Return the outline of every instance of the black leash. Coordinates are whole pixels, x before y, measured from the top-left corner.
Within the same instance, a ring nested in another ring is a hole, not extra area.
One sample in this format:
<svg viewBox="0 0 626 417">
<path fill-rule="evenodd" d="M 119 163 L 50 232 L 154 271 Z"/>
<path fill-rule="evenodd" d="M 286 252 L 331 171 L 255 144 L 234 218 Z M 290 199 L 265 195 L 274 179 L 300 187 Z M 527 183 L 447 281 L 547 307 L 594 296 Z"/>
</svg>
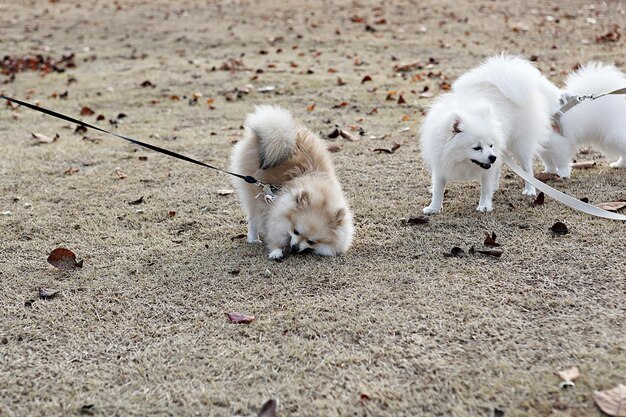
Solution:
<svg viewBox="0 0 626 417">
<path fill-rule="evenodd" d="M 163 148 L 136 140 L 131 138 L 108 131 L 98 127 L 48 109 L 36 106 L 32 104 L 16 99 L 0 95 L 0 98 L 13 102 L 31 109 L 78 125 L 105 133 L 122 139 L 132 143 L 169 156 L 199 165 L 228 174 L 240 178 L 248 183 L 264 187 L 267 186 L 251 176 L 246 176 L 224 170 L 207 164 L 191 158 Z"/>
</svg>

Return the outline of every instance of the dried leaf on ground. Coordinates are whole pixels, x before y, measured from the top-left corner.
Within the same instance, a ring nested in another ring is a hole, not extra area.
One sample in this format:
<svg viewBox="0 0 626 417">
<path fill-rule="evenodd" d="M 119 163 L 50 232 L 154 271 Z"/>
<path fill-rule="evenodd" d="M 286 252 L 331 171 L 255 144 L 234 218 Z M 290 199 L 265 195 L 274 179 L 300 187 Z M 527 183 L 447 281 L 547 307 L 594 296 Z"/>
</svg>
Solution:
<svg viewBox="0 0 626 417">
<path fill-rule="evenodd" d="M 429 223 L 431 219 L 429 216 L 425 215 L 419 215 L 415 217 L 411 217 L 407 219 L 402 219 L 402 221 L 401 221 L 403 225 L 412 225 L 427 224 Z"/>
<path fill-rule="evenodd" d="M 128 177 L 128 175 L 123 172 L 120 168 L 116 168 L 115 170 L 116 176 L 117 174 L 118 179 L 124 179 Z"/>
<path fill-rule="evenodd" d="M 349 141 L 358 141 L 359 139 L 359 138 L 342 129 L 339 129 L 339 133 L 341 137 Z"/>
<path fill-rule="evenodd" d="M 221 196 L 225 196 L 230 195 L 234 193 L 234 190 L 232 189 L 219 189 L 218 191 L 217 189 L 217 194 Z"/>
<path fill-rule="evenodd" d="M 337 77 L 336 83 L 338 86 L 342 86 L 346 84 L 346 82 L 345 82 L 339 77 Z"/>
<path fill-rule="evenodd" d="M 315 109 L 316 105 L 317 104 L 313 103 L 309 105 L 306 108 L 307 112 L 311 112 Z"/>
<path fill-rule="evenodd" d="M 232 323 L 239 324 L 247 324 L 257 319 L 253 316 L 247 315 L 239 313 L 225 313 L 225 314 Z"/>
<path fill-rule="evenodd" d="M 423 67 L 422 63 L 418 62 L 415 62 L 411 63 L 398 65 L 394 65 L 393 70 L 396 72 L 405 72 L 410 71 L 416 69 L 422 69 Z"/>
<path fill-rule="evenodd" d="M 556 222 L 550 229 L 554 234 L 560 235 L 564 235 L 568 233 L 569 232 L 567 227 L 564 223 L 560 222 Z"/>
<path fill-rule="evenodd" d="M 533 201 L 533 206 L 543 206 L 545 202 L 545 196 L 544 192 L 539 192 L 534 202 Z"/>
<path fill-rule="evenodd" d="M 614 202 L 609 202 L 596 204 L 596 207 L 609 211 L 614 211 L 616 212 L 626 207 L 626 201 L 616 201 Z"/>
<path fill-rule="evenodd" d="M 60 136 L 57 134 L 53 137 L 52 138 L 48 136 L 38 133 L 32 133 L 31 132 L 32 138 L 36 140 L 36 143 L 52 143 L 56 141 Z"/>
<path fill-rule="evenodd" d="M 54 298 L 54 297 L 62 291 L 58 290 L 54 290 L 42 287 L 41 286 L 38 290 L 38 294 L 40 299 L 46 300 Z"/>
<path fill-rule="evenodd" d="M 236 235 L 231 237 L 231 241 L 235 241 L 234 240 L 246 238 L 248 236 L 245 234 L 238 234 L 240 235 Z"/>
<path fill-rule="evenodd" d="M 596 162 L 590 161 L 582 161 L 580 162 L 576 162 L 571 164 L 571 167 L 574 169 L 586 169 L 593 168 L 595 165 L 596 167 Z"/>
<path fill-rule="evenodd" d="M 621 34 L 619 25 L 613 25 L 613 26 L 609 31 L 604 34 L 596 36 L 596 43 L 604 43 L 617 42 L 620 40 L 622 33 Z"/>
<path fill-rule="evenodd" d="M 139 199 L 132 201 L 128 202 L 129 205 L 138 205 L 144 202 L 144 198 L 142 195 Z"/>
<path fill-rule="evenodd" d="M 573 367 L 559 371 L 555 371 L 556 375 L 564 381 L 573 381 L 580 376 L 580 374 L 579 369 L 575 366 Z"/>
<path fill-rule="evenodd" d="M 144 80 L 140 85 L 140 86 L 146 88 L 144 87 L 149 87 L 154 88 L 157 86 L 154 84 L 149 80 Z"/>
<path fill-rule="evenodd" d="M 462 248 L 454 246 L 449 253 L 443 253 L 444 257 L 463 257 L 465 256 L 465 252 Z"/>
<path fill-rule="evenodd" d="M 372 77 L 368 75 L 365 75 L 361 81 L 362 85 L 364 83 L 373 81 Z"/>
<path fill-rule="evenodd" d="M 400 94 L 397 101 L 397 104 L 405 104 L 406 102 L 406 101 L 403 96 L 404 95 Z"/>
<path fill-rule="evenodd" d="M 330 144 L 327 148 L 328 151 L 332 153 L 335 153 L 340 151 L 341 149 L 341 145 L 335 144 Z"/>
<path fill-rule="evenodd" d="M 265 403 L 261 408 L 259 412 L 257 417 L 275 417 L 276 415 L 276 410 L 278 406 L 278 400 L 272 399 L 271 399 Z"/>
<path fill-rule="evenodd" d="M 76 256 L 71 250 L 64 248 L 55 248 L 50 254 L 47 259 L 47 263 L 48 262 L 57 268 L 61 270 L 66 271 L 72 270 L 76 268 L 82 268 L 83 264 L 82 260 L 78 262 L 76 260 Z"/>
<path fill-rule="evenodd" d="M 594 396 L 594 400 L 598 407 L 605 413 L 614 417 L 626 417 L 626 385 L 619 384 L 618 386 L 612 389 L 603 391 L 594 391 L 593 396 Z"/>
<path fill-rule="evenodd" d="M 496 242 L 497 235 L 493 232 L 492 232 L 490 236 L 489 233 L 485 232 L 485 235 L 484 246 L 491 247 L 500 247 L 501 245 L 497 243 Z"/>
<path fill-rule="evenodd" d="M 544 182 L 551 181 L 557 181 L 562 180 L 560 179 L 562 178 L 555 173 L 551 173 L 543 172 L 535 175 L 535 178 L 540 181 Z"/>
<path fill-rule="evenodd" d="M 89 107 L 85 106 L 81 109 L 80 114 L 82 116 L 90 116 L 96 113 Z"/>
<path fill-rule="evenodd" d="M 396 143 L 391 149 L 381 148 L 377 148 L 373 149 L 373 152 L 381 153 L 392 154 L 396 152 L 401 146 L 401 145 Z"/>
<path fill-rule="evenodd" d="M 489 256 L 497 257 L 501 257 L 504 251 L 504 249 L 500 247 L 496 247 L 494 248 L 482 250 L 476 250 L 476 252 Z"/>
</svg>

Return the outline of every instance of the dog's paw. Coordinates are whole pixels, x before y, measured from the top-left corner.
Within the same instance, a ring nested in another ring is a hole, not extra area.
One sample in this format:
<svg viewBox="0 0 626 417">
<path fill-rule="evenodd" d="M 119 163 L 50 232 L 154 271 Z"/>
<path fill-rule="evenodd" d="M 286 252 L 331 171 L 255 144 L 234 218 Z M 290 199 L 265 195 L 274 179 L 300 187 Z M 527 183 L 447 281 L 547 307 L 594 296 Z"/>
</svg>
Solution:
<svg viewBox="0 0 626 417">
<path fill-rule="evenodd" d="M 423 209 L 423 213 L 426 214 L 436 214 L 440 212 L 441 211 L 441 207 L 438 207 L 428 206 L 424 208 Z"/>
<path fill-rule="evenodd" d="M 490 212 L 493 210 L 492 204 L 479 204 L 476 210 L 479 212 L 485 213 Z"/>
<path fill-rule="evenodd" d="M 522 193 L 523 195 L 528 196 L 536 196 L 536 191 L 533 187 L 533 189 L 525 189 Z"/>
<path fill-rule="evenodd" d="M 611 168 L 617 169 L 622 168 L 626 168 L 626 161 L 623 161 L 621 157 L 620 160 L 617 161 L 609 164 Z"/>
<path fill-rule="evenodd" d="M 247 243 L 252 244 L 260 244 L 263 242 L 258 238 L 248 237 L 247 239 Z"/>
<path fill-rule="evenodd" d="M 282 249 L 276 249 L 272 251 L 271 251 L 269 255 L 269 258 L 273 260 L 280 261 L 282 261 L 284 258 L 284 254 Z"/>
</svg>

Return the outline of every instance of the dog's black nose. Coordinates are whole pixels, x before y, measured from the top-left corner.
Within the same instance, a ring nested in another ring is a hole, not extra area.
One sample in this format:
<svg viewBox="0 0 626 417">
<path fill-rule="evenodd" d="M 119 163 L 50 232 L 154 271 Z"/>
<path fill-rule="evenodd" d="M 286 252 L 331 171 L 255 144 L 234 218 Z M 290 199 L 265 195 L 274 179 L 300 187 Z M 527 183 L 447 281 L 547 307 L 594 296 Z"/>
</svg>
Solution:
<svg viewBox="0 0 626 417">
<path fill-rule="evenodd" d="M 300 251 L 300 249 L 298 245 L 292 245 L 291 248 L 292 253 L 296 253 Z"/>
<path fill-rule="evenodd" d="M 495 155 L 490 155 L 489 158 L 488 158 L 491 163 L 495 162 L 497 158 Z"/>
</svg>

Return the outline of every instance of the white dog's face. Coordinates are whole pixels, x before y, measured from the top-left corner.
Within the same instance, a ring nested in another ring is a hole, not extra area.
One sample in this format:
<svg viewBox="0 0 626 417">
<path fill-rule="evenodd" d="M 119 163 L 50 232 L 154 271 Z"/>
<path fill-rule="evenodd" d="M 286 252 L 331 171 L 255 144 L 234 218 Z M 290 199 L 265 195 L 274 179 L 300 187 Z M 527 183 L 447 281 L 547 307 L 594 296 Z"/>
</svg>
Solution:
<svg viewBox="0 0 626 417">
<path fill-rule="evenodd" d="M 500 136 L 500 131 L 498 126 L 491 116 L 489 108 L 485 109 L 479 109 L 481 117 L 476 118 L 468 115 L 463 115 L 454 117 L 450 128 L 452 136 L 447 146 L 455 162 L 460 163 L 471 163 L 485 170 L 489 169 L 498 159 L 497 154 L 499 150 Z"/>
</svg>

